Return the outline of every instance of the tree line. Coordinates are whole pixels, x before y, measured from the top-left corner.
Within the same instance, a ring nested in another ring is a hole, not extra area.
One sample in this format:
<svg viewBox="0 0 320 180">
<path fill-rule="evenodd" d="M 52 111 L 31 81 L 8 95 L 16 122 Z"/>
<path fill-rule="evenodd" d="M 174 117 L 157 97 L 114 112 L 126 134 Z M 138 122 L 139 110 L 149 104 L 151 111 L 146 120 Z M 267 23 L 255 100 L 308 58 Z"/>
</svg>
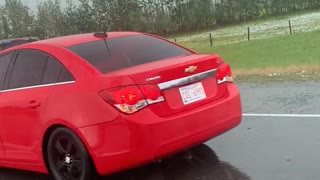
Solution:
<svg viewBox="0 0 320 180">
<path fill-rule="evenodd" d="M 35 7 L 29 7 L 20 0 L 5 0 L 4 5 L 0 6 L 0 39 L 14 37 L 19 37 L 28 35 L 40 37 L 41 39 L 66 35 L 99 31 L 135 31 L 148 32 L 160 35 L 164 35 L 189 32 L 210 29 L 236 23 L 250 21 L 267 16 L 273 16 L 307 10 L 316 9 L 320 7 L 320 0 L 79 0 L 76 2 L 73 0 L 48 0 L 42 1 Z"/>
</svg>

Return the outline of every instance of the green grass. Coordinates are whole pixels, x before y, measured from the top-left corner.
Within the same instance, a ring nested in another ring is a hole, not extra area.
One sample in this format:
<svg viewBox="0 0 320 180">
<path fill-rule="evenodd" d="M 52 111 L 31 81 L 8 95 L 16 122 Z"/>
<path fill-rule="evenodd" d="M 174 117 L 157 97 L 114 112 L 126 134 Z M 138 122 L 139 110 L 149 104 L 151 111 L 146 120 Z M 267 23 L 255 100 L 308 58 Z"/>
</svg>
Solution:
<svg viewBox="0 0 320 180">
<path fill-rule="evenodd" d="M 195 50 L 202 53 L 217 53 L 236 70 L 244 70 L 261 69 L 261 73 L 263 69 L 279 69 L 292 67 L 297 69 L 300 66 L 308 69 L 319 70 L 320 60 L 320 30 L 315 32 L 301 33 L 297 34 L 280 36 L 265 39 L 248 41 L 227 45 L 210 47 L 209 43 L 200 43 L 194 44 L 190 42 L 182 44 Z"/>
</svg>

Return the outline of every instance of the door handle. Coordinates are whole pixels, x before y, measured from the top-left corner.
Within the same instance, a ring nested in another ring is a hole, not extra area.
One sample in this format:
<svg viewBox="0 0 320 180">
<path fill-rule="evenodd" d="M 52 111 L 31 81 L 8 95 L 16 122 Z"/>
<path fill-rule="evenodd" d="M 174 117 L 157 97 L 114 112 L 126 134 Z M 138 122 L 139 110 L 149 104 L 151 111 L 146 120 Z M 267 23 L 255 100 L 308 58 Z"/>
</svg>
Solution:
<svg viewBox="0 0 320 180">
<path fill-rule="evenodd" d="M 40 103 L 34 100 L 33 100 L 29 102 L 28 107 L 28 108 L 35 109 L 39 107 L 40 105 Z"/>
</svg>

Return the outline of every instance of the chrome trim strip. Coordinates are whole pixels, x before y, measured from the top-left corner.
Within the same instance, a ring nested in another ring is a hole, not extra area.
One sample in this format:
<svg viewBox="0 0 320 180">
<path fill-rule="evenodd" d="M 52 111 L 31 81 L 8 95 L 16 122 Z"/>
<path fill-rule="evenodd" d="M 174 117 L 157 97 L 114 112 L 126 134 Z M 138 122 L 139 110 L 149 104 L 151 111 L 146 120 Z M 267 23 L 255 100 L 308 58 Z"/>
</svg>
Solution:
<svg viewBox="0 0 320 180">
<path fill-rule="evenodd" d="M 158 87 L 161 89 L 159 90 L 164 90 L 179 86 L 180 86 L 195 82 L 211 77 L 216 75 L 217 70 L 215 69 L 207 71 L 201 73 L 186 77 L 169 81 L 158 84 Z"/>
<path fill-rule="evenodd" d="M 75 83 L 75 81 L 66 81 L 68 82 L 63 82 L 48 84 L 39 85 L 26 87 L 18 88 L 4 90 L 0 91 L 0 93 L 15 91 L 22 90 L 37 88 L 46 87 L 53 86 L 62 85 Z"/>
</svg>

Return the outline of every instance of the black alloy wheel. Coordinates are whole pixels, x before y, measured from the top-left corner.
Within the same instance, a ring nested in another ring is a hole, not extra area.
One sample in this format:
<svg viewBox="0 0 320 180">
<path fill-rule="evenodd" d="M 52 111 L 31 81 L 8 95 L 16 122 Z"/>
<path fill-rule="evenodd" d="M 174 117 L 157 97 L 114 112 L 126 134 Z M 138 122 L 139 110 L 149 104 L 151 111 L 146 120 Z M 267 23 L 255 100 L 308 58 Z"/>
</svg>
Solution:
<svg viewBox="0 0 320 180">
<path fill-rule="evenodd" d="M 57 180 L 92 180 L 97 178 L 97 174 L 94 167 L 89 155 L 85 147 L 80 139 L 77 135 L 70 130 L 66 128 L 57 128 L 51 135 L 48 142 L 47 147 L 47 156 L 48 168 L 53 177 Z"/>
</svg>

